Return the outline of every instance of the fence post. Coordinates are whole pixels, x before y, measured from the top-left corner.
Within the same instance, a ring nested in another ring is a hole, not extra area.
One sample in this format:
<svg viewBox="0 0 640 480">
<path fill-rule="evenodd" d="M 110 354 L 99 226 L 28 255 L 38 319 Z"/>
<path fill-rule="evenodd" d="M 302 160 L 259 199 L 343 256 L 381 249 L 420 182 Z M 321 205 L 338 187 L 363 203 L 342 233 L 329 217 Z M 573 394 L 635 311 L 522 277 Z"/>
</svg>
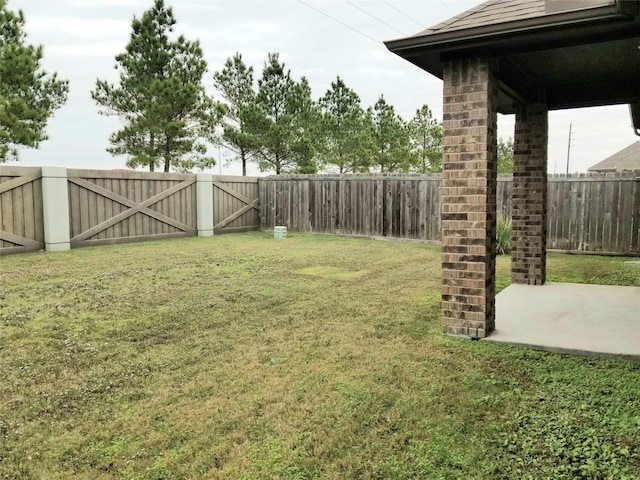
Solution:
<svg viewBox="0 0 640 480">
<path fill-rule="evenodd" d="M 63 167 L 42 167 L 42 192 L 45 250 L 48 251 L 62 251 L 70 249 L 70 235 L 69 206 L 67 180 L 67 169 Z"/>
<path fill-rule="evenodd" d="M 213 236 L 214 232 L 213 187 L 213 176 L 210 174 L 196 174 L 196 205 L 197 227 L 198 236 L 206 237 Z"/>
</svg>

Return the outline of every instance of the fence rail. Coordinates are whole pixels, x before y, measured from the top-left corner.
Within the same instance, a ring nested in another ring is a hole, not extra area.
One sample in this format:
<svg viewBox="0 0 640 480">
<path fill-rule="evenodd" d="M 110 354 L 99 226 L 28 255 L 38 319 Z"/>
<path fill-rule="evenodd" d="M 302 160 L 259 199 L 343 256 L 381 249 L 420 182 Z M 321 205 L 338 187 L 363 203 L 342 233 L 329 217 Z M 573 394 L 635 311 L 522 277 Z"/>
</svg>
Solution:
<svg viewBox="0 0 640 480">
<path fill-rule="evenodd" d="M 45 249 L 64 248 L 182 236 L 202 235 L 272 228 L 282 224 L 292 231 L 328 233 L 438 241 L 440 237 L 440 175 L 329 175 L 246 177 L 91 170 L 0 166 L 0 255 Z M 562 250 L 640 254 L 640 171 L 635 175 L 608 175 L 550 176 L 548 186 L 548 248 Z M 497 209 L 505 218 L 511 215 L 511 177 L 501 175 L 497 184 Z"/>
</svg>

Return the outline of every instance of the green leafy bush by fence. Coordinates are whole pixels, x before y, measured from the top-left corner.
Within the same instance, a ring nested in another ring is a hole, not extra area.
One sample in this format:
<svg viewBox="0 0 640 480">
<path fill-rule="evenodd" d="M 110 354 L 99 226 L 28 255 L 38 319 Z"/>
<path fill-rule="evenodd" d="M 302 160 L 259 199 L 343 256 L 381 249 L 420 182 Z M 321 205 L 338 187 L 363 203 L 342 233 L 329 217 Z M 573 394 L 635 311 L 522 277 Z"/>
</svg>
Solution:
<svg viewBox="0 0 640 480">
<path fill-rule="evenodd" d="M 511 243 L 512 221 L 511 219 L 502 216 L 498 216 L 496 228 L 496 253 L 500 255 L 507 254 L 511 252 Z"/>
</svg>

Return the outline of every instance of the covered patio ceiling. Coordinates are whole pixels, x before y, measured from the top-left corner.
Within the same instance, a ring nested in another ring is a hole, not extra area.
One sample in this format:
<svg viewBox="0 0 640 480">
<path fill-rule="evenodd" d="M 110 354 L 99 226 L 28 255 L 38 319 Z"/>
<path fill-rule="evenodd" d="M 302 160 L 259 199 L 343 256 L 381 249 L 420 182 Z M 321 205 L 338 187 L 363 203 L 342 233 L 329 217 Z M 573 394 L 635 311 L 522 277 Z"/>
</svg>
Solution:
<svg viewBox="0 0 640 480">
<path fill-rule="evenodd" d="M 384 42 L 388 49 L 439 78 L 443 78 L 443 62 L 457 58 L 467 58 L 475 54 L 489 55 L 496 60 L 499 79 L 498 112 L 506 114 L 515 113 L 519 105 L 540 101 L 545 102 L 549 110 L 617 104 L 631 104 L 635 131 L 640 131 L 640 2 L 629 0 L 491 0 L 411 37 Z"/>
</svg>

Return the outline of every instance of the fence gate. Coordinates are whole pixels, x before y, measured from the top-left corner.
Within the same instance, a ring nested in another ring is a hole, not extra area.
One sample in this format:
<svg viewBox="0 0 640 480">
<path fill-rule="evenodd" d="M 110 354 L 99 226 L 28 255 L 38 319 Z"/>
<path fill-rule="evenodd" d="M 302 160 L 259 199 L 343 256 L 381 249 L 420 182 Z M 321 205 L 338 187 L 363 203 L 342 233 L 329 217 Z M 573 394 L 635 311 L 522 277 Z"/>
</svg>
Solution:
<svg viewBox="0 0 640 480">
<path fill-rule="evenodd" d="M 218 176 L 213 176 L 214 234 L 248 231 L 260 229 L 259 210 L 258 177 Z"/>
<path fill-rule="evenodd" d="M 42 200 L 41 167 L 14 167 L 0 166 L 0 256 L 12 253 L 20 253 L 44 249 L 44 230 Z"/>
<path fill-rule="evenodd" d="M 71 247 L 74 247 L 196 235 L 196 193 L 195 176 L 186 174 L 69 169 L 68 174 Z"/>
</svg>

